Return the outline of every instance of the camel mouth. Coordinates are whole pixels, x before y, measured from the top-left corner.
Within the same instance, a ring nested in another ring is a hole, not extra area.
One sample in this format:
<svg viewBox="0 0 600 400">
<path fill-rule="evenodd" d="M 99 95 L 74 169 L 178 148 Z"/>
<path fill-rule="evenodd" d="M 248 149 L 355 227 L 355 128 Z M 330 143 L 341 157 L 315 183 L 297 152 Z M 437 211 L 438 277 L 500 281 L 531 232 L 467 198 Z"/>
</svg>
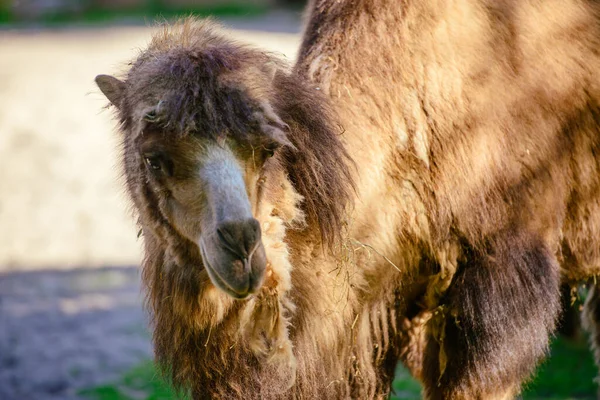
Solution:
<svg viewBox="0 0 600 400">
<path fill-rule="evenodd" d="M 224 291 L 229 295 L 234 298 L 240 300 L 246 299 L 246 298 L 250 297 L 253 293 L 248 292 L 244 293 L 240 293 L 236 292 L 233 288 L 222 279 L 220 277 L 218 273 L 212 268 L 208 262 L 205 262 L 205 267 L 208 273 L 209 277 L 215 286 Z"/>
<path fill-rule="evenodd" d="M 244 259 L 234 258 L 232 259 L 230 251 L 225 248 L 213 250 L 212 258 L 207 250 L 205 240 L 200 240 L 200 248 L 204 266 L 212 283 L 218 288 L 235 299 L 240 300 L 246 299 L 257 293 L 261 287 L 264 280 L 266 261 L 264 257 L 264 249 L 262 243 L 257 246 L 254 252 Z M 215 250 L 219 255 L 214 256 Z M 220 258 L 222 262 L 215 262 Z"/>
</svg>

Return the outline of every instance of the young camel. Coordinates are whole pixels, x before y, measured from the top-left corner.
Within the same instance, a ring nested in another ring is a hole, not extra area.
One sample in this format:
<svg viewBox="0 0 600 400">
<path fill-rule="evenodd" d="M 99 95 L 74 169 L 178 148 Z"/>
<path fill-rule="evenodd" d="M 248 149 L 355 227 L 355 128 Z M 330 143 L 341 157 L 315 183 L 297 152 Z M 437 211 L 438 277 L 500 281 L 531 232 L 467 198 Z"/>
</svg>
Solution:
<svg viewBox="0 0 600 400">
<path fill-rule="evenodd" d="M 101 74 L 95 81 L 115 107 L 123 136 L 123 158 L 128 190 L 137 211 L 145 245 L 143 276 L 154 321 L 154 341 L 157 359 L 178 386 L 191 389 L 194 398 L 324 398 L 387 398 L 398 359 L 423 383 L 426 398 L 513 398 L 545 353 L 560 307 L 559 282 L 576 282 L 599 273 L 600 204 L 599 123 L 600 20 L 598 3 L 583 0 L 517 1 L 453 1 L 316 0 L 309 4 L 307 25 L 297 63 L 291 71 L 273 55 L 227 40 L 212 23 L 190 19 L 159 32 L 122 80 Z M 600 312 L 588 312 L 588 323 L 594 331 Z M 599 305 L 596 295 L 590 296 L 588 311 Z"/>
</svg>

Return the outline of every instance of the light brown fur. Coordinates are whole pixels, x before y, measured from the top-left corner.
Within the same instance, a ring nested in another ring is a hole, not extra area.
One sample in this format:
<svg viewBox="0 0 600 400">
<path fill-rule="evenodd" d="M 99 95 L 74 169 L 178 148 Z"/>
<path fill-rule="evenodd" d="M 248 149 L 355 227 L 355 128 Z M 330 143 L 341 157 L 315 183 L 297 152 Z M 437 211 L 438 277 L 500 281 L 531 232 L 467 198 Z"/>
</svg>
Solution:
<svg viewBox="0 0 600 400">
<path fill-rule="evenodd" d="M 306 33 L 292 74 L 270 56 L 241 50 L 214 32 L 211 26 L 190 20 L 160 35 L 138 62 L 143 67 L 146 55 L 206 51 L 206 45 L 195 41 L 200 36 L 235 60 L 257 66 L 272 59 L 272 70 L 236 68 L 237 79 L 249 99 L 272 105 L 273 116 L 289 126 L 288 139 L 296 144 L 313 139 L 320 154 L 339 154 L 319 166 L 342 173 L 331 177 L 331 185 L 341 195 L 332 220 L 318 213 L 309 190 L 301 191 L 309 176 L 292 177 L 293 164 L 314 168 L 319 153 L 304 150 L 308 158 L 292 161 L 293 152 L 280 153 L 261 168 L 247 172 L 246 181 L 255 216 L 261 223 L 269 266 L 263 290 L 250 300 L 235 301 L 216 289 L 198 266 L 202 264 L 192 244 L 176 237 L 166 219 L 155 229 L 157 211 L 135 191 L 145 190 L 140 175 L 127 176 L 147 243 L 144 276 L 156 325 L 155 340 L 159 362 L 172 371 L 174 382 L 192 389 L 195 398 L 383 398 L 388 395 L 397 359 L 402 359 L 424 385 L 427 398 L 500 398 L 514 395 L 544 354 L 559 308 L 559 275 L 572 282 L 600 273 L 600 159 L 600 86 L 596 75 L 600 68 L 600 9 L 596 2 L 579 0 L 529 1 L 318 1 L 309 3 Z M 297 101 L 315 113 L 321 104 L 326 111 L 319 117 L 340 121 L 345 132 L 339 137 L 352 162 L 347 175 L 343 153 L 331 136 L 311 137 L 302 115 L 282 111 L 281 104 L 291 104 L 281 93 L 299 94 L 312 89 L 314 104 L 302 95 Z M 126 121 L 141 108 L 141 98 L 130 95 L 118 106 L 126 137 L 136 130 Z M 126 80 L 132 87 L 152 76 L 135 67 Z M 254 190 L 261 175 L 267 179 L 259 197 Z M 125 150 L 126 170 L 136 148 L 132 145 Z M 303 88 L 296 80 L 312 83 Z M 354 186 L 353 202 L 347 198 Z M 336 113 L 327 111 L 330 102 Z"/>
</svg>

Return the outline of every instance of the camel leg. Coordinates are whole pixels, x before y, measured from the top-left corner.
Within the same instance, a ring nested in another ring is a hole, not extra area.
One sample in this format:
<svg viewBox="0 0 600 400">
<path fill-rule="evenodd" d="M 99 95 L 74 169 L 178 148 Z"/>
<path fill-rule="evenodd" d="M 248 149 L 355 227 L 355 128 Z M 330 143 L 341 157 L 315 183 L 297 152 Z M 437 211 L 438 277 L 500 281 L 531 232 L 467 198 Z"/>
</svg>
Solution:
<svg viewBox="0 0 600 400">
<path fill-rule="evenodd" d="M 584 308 L 582 317 L 582 321 L 586 329 L 590 334 L 591 347 L 594 353 L 594 357 L 597 367 L 600 368 L 600 288 L 598 284 L 592 284 L 584 305 Z M 598 398 L 600 398 L 600 389 L 598 392 Z"/>
<path fill-rule="evenodd" d="M 510 237 L 491 238 L 487 239 L 485 251 L 478 251 L 467 244 L 463 244 L 463 257 L 452 283 L 442 299 L 441 303 L 428 324 L 428 339 L 424 357 L 422 380 L 427 399 L 510 399 L 518 395 L 523 381 L 528 378 L 547 351 L 549 337 L 555 326 L 560 307 L 560 300 L 558 264 L 542 242 L 526 237 L 514 235 Z"/>
</svg>

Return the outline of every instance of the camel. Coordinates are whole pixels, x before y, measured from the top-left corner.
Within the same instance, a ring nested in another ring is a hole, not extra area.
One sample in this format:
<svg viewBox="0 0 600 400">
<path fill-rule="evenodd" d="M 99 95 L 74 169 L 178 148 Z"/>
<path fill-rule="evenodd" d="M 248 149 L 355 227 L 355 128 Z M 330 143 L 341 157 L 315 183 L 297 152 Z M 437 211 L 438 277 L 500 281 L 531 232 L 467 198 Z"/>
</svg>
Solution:
<svg viewBox="0 0 600 400">
<path fill-rule="evenodd" d="M 600 5 L 590 0 L 456 1 L 312 0 L 308 5 L 306 27 L 296 63 L 291 66 L 271 53 L 232 41 L 215 23 L 191 18 L 164 27 L 131 64 L 125 76 L 98 75 L 96 83 L 114 107 L 121 131 L 124 174 L 144 241 L 143 279 L 153 322 L 156 361 L 177 387 L 190 391 L 194 399 L 365 399 L 388 398 L 397 362 L 402 361 L 422 384 L 426 399 L 513 399 L 546 353 L 560 310 L 560 284 L 586 281 L 600 272 L 600 85 Z M 600 360 L 600 296 L 594 287 L 584 312 Z"/>
</svg>

